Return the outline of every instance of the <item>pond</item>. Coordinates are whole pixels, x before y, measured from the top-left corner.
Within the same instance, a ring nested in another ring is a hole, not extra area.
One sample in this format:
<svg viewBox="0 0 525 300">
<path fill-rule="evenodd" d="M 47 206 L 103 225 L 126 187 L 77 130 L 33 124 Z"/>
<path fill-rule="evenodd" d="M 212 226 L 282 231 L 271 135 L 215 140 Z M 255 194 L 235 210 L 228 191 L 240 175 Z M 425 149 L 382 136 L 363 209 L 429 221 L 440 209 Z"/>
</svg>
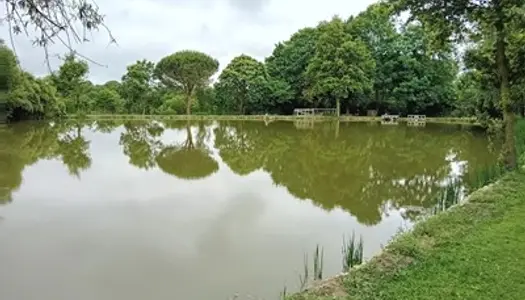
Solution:
<svg viewBox="0 0 525 300">
<path fill-rule="evenodd" d="M 365 259 L 375 255 L 401 227 L 410 227 L 420 214 L 436 207 L 436 194 L 448 179 L 467 180 L 477 169 L 495 162 L 498 154 L 481 130 L 455 125 L 427 125 L 422 127 L 365 123 L 211 122 L 100 121 L 80 123 L 23 123 L 0 127 L 0 299 L 52 300 L 159 299 L 278 299 L 285 285 L 290 292 L 298 289 L 305 253 L 311 258 L 317 244 L 324 249 L 324 276 L 339 274 L 342 268 L 341 248 L 343 237 L 354 233 L 363 236 Z"/>
</svg>

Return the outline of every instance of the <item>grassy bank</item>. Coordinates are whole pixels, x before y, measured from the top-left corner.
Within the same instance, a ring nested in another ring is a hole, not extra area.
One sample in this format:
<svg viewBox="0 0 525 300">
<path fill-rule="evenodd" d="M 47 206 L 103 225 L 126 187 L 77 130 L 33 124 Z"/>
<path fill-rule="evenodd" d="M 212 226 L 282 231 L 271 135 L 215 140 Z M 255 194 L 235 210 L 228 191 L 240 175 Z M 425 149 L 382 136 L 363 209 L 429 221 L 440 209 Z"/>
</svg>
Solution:
<svg viewBox="0 0 525 300">
<path fill-rule="evenodd" d="M 514 172 L 506 175 L 498 182 L 474 192 L 467 203 L 453 208 L 416 225 L 413 230 L 399 235 L 387 246 L 381 254 L 365 264 L 352 270 L 348 274 L 323 281 L 307 292 L 290 296 L 292 300 L 307 299 L 521 299 L 525 292 L 525 211 L 525 174 L 521 172 Z"/>
<path fill-rule="evenodd" d="M 313 118 L 316 120 L 332 120 L 335 118 L 331 116 L 300 117 L 289 115 L 207 115 L 134 115 L 127 115 L 107 114 L 105 115 L 87 115 L 82 117 L 90 119 L 103 120 L 187 120 L 188 118 L 192 120 L 224 120 L 269 121 L 294 121 L 307 118 L 309 119 Z M 476 118 L 463 118 L 439 117 L 437 118 L 428 118 L 425 120 L 429 123 L 440 123 L 463 124 L 477 124 Z M 378 117 L 354 116 L 341 116 L 339 119 L 344 122 L 380 122 L 382 118 Z M 399 118 L 400 122 L 406 122 L 406 118 Z M 76 115 L 72 115 L 68 118 L 76 118 Z"/>
</svg>

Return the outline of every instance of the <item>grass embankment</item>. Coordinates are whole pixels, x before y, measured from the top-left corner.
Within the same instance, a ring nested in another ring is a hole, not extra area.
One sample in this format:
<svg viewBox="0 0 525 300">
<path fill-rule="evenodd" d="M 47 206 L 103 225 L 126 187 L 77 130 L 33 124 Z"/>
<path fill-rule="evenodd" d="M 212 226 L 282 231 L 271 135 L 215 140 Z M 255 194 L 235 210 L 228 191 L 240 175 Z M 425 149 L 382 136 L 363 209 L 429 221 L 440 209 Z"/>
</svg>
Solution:
<svg viewBox="0 0 525 300">
<path fill-rule="evenodd" d="M 100 120 L 187 120 L 188 118 L 191 120 L 235 120 L 258 121 L 294 121 L 303 119 L 326 120 L 332 120 L 336 117 L 330 116 L 317 116 L 313 117 L 286 115 L 189 115 L 191 116 L 183 115 L 129 115 L 125 114 L 121 115 L 113 114 L 94 114 L 81 116 L 84 118 Z M 426 122 L 431 123 L 471 124 L 478 124 L 476 118 L 474 118 L 435 117 L 437 118 L 426 118 Z M 344 122 L 380 122 L 382 118 L 378 117 L 356 116 L 341 116 L 339 119 Z M 399 122 L 406 122 L 407 118 L 400 118 Z M 76 115 L 70 115 L 69 118 L 76 118 Z"/>
<path fill-rule="evenodd" d="M 348 274 L 322 282 L 309 291 L 287 297 L 294 300 L 310 299 L 428 299 L 523 299 L 525 291 L 525 174 L 521 172 L 513 172 L 506 175 L 498 182 L 474 192 L 467 203 L 460 205 L 417 224 L 411 231 L 399 235 L 385 248 L 381 254 L 365 264 L 352 270 Z"/>
</svg>

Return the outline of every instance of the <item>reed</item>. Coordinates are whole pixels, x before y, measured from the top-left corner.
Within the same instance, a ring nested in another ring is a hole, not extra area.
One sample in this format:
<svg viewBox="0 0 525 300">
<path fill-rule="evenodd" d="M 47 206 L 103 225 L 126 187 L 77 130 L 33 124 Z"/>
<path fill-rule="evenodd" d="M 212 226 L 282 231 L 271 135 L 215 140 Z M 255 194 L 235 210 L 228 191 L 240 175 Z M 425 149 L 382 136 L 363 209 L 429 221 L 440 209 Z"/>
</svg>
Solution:
<svg viewBox="0 0 525 300">
<path fill-rule="evenodd" d="M 355 233 L 354 231 L 348 241 L 343 235 L 342 257 L 343 256 L 342 264 L 343 268 L 343 272 L 347 272 L 355 266 L 362 264 L 363 260 L 363 240 L 361 235 L 357 241 Z"/>
<path fill-rule="evenodd" d="M 313 262 L 314 266 L 314 280 L 322 280 L 323 276 L 323 266 L 324 252 L 322 248 L 318 245 L 317 244 L 314 254 Z"/>
<path fill-rule="evenodd" d="M 314 250 L 313 259 L 313 274 L 312 279 L 315 281 L 323 279 L 324 257 L 324 251 L 322 247 L 318 244 Z M 300 291 L 304 291 L 308 285 L 310 279 L 309 264 L 308 254 L 306 252 L 304 256 L 303 267 L 303 274 L 299 274 Z"/>
<path fill-rule="evenodd" d="M 300 291 L 305 291 L 303 290 L 307 287 L 309 275 L 308 260 L 308 255 L 306 252 L 304 255 L 303 267 L 304 267 L 302 276 L 301 274 L 299 275 Z"/>
</svg>

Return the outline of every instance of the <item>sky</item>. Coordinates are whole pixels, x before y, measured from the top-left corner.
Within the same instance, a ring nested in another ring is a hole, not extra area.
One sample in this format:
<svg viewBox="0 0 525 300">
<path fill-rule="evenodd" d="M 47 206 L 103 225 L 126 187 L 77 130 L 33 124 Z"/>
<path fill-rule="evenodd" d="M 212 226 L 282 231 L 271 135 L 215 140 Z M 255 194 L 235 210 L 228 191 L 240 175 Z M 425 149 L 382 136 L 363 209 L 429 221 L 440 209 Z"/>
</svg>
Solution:
<svg viewBox="0 0 525 300">
<path fill-rule="evenodd" d="M 165 56 L 181 50 L 188 49 L 202 51 L 218 59 L 221 71 L 236 56 L 243 54 L 262 60 L 271 54 L 276 43 L 287 40 L 293 33 L 302 28 L 317 25 L 319 21 L 331 19 L 335 14 L 345 19 L 362 11 L 376 0 L 325 0 L 321 1 L 305 0 L 113 0 L 97 2 L 108 26 L 118 43 L 110 44 L 107 32 L 103 30 L 91 34 L 90 42 L 73 46 L 79 53 L 102 65 L 90 64 L 89 79 L 96 83 L 101 83 L 111 80 L 119 80 L 126 70 L 126 66 L 142 59 L 150 60 L 156 62 Z M 32 46 L 29 38 L 24 35 L 14 37 L 15 50 L 24 69 L 36 75 L 44 75 L 48 73 L 44 52 L 41 48 Z M 0 37 L 11 45 L 6 23 L 0 25 Z M 50 48 L 51 54 L 64 54 L 67 49 L 59 44 Z M 51 69 L 57 69 L 60 64 L 60 59 L 51 58 Z M 5 16 L 5 8 L 0 8 L 0 16 Z"/>
</svg>

